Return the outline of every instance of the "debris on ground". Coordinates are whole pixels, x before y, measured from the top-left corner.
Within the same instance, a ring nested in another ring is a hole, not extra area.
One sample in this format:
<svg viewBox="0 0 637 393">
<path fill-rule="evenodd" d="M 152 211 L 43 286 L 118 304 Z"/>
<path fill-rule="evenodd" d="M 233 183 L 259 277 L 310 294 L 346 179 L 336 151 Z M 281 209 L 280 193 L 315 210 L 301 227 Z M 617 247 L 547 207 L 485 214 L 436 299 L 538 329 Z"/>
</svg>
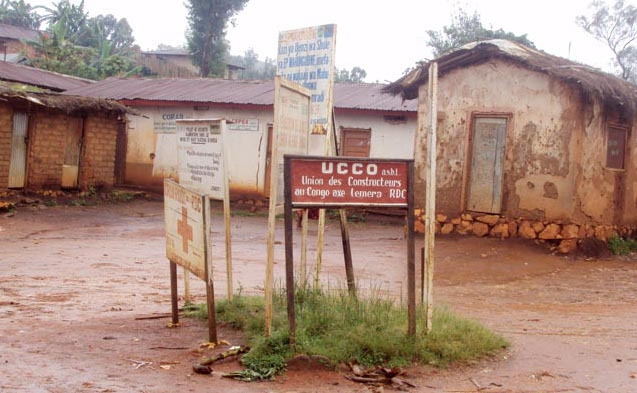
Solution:
<svg viewBox="0 0 637 393">
<path fill-rule="evenodd" d="M 397 367 L 389 368 L 378 366 L 373 368 L 362 370 L 358 364 L 349 364 L 352 374 L 346 375 L 347 380 L 377 387 L 384 386 L 388 386 L 396 390 L 406 391 L 410 388 L 414 388 L 417 387 L 413 384 L 397 377 L 404 374 L 403 370 Z"/>
<path fill-rule="evenodd" d="M 138 369 L 142 367 L 151 365 L 154 363 L 149 361 L 144 361 L 140 360 L 128 359 L 135 364 L 135 369 Z"/>
<path fill-rule="evenodd" d="M 235 346 L 226 351 L 220 353 L 220 354 L 210 357 L 205 357 L 197 364 L 204 366 L 212 364 L 220 360 L 240 355 L 246 353 L 251 349 L 247 346 Z"/>
<path fill-rule="evenodd" d="M 274 380 L 277 370 L 276 368 L 272 368 L 264 372 L 259 372 L 252 370 L 247 369 L 239 371 L 223 374 L 222 377 L 229 378 L 245 382 L 249 382 L 267 380 Z"/>
</svg>

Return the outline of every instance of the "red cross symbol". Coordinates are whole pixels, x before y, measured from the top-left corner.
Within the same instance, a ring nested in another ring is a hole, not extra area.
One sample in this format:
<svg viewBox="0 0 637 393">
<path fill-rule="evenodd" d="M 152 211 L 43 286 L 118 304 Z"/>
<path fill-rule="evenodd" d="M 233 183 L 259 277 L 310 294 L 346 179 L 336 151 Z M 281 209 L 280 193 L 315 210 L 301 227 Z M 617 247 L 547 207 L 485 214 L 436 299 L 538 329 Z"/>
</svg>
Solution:
<svg viewBox="0 0 637 393">
<path fill-rule="evenodd" d="M 192 226 L 188 225 L 187 221 L 188 219 L 188 212 L 186 207 L 182 207 L 182 215 L 181 220 L 178 220 L 177 224 L 178 234 L 180 234 L 182 238 L 182 246 L 183 252 L 188 253 L 188 240 L 193 241 L 193 230 Z"/>
</svg>

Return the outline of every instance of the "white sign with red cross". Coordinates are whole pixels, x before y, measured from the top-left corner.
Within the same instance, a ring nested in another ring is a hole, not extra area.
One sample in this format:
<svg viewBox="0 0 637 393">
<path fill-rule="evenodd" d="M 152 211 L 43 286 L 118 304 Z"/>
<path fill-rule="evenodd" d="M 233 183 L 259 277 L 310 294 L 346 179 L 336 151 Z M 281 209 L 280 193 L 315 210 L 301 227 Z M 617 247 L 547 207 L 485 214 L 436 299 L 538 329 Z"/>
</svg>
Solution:
<svg viewBox="0 0 637 393">
<path fill-rule="evenodd" d="M 204 203 L 204 197 L 181 186 L 167 178 L 164 182 L 164 202 L 166 245 L 166 254 L 168 259 L 188 270 L 205 281 L 205 267 L 206 261 Z"/>
</svg>

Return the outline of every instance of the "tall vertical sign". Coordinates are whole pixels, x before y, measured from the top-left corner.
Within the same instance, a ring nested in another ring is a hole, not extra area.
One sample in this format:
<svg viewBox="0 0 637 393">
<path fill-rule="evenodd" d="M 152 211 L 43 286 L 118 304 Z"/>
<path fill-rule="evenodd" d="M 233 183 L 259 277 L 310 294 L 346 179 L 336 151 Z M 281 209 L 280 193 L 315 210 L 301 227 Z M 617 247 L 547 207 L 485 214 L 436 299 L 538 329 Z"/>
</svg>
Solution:
<svg viewBox="0 0 637 393">
<path fill-rule="evenodd" d="M 310 129 L 312 135 L 324 136 L 320 139 L 310 138 L 308 152 L 310 154 L 330 156 L 332 152 L 331 141 L 333 125 L 333 100 L 334 62 L 336 38 L 336 24 L 331 24 L 317 26 L 280 32 L 279 39 L 277 61 L 277 74 L 291 81 L 298 83 L 310 90 L 311 97 Z M 324 240 L 325 218 L 325 210 L 320 208 L 318 225 L 315 281 L 317 285 L 320 273 Z"/>
<path fill-rule="evenodd" d="M 269 209 L 267 243 L 265 290 L 265 331 L 266 335 L 270 334 L 272 315 L 272 301 L 273 279 L 274 249 L 276 218 L 276 210 L 278 205 L 283 202 L 283 154 L 298 154 L 307 155 L 307 148 L 309 128 L 310 102 L 311 93 L 302 86 L 277 76 L 275 82 L 274 118 Z"/>
<path fill-rule="evenodd" d="M 333 91 L 336 24 L 318 26 L 281 32 L 279 34 L 277 64 L 277 75 L 303 86 L 311 91 L 310 129 L 313 135 L 327 135 L 331 125 L 331 119 Z"/>
</svg>

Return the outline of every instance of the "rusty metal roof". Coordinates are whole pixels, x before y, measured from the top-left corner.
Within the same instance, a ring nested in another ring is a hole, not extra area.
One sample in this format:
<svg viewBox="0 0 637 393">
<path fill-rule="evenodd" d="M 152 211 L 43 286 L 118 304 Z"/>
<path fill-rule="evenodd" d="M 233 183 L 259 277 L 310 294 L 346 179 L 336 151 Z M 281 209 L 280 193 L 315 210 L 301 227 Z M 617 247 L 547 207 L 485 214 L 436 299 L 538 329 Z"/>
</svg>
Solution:
<svg viewBox="0 0 637 393">
<path fill-rule="evenodd" d="M 37 40 L 40 36 L 40 31 L 6 24 L 0 24 L 0 37 L 18 40 Z"/>
<path fill-rule="evenodd" d="M 92 97 L 131 101 L 137 100 L 154 101 L 176 101 L 192 103 L 215 103 L 249 105 L 273 105 L 274 97 L 274 84 L 272 80 L 267 81 L 255 80 L 237 80 L 201 78 L 110 78 L 105 80 L 71 90 L 66 93 Z M 380 92 L 385 85 L 379 84 L 353 83 L 335 83 L 334 104 L 335 108 L 383 111 L 417 111 L 417 100 L 403 102 L 401 98 Z"/>
<path fill-rule="evenodd" d="M 81 78 L 44 70 L 22 65 L 5 62 L 0 61 L 0 80 L 15 82 L 31 85 L 55 91 L 63 91 L 88 85 L 94 82 L 90 80 Z"/>
</svg>

